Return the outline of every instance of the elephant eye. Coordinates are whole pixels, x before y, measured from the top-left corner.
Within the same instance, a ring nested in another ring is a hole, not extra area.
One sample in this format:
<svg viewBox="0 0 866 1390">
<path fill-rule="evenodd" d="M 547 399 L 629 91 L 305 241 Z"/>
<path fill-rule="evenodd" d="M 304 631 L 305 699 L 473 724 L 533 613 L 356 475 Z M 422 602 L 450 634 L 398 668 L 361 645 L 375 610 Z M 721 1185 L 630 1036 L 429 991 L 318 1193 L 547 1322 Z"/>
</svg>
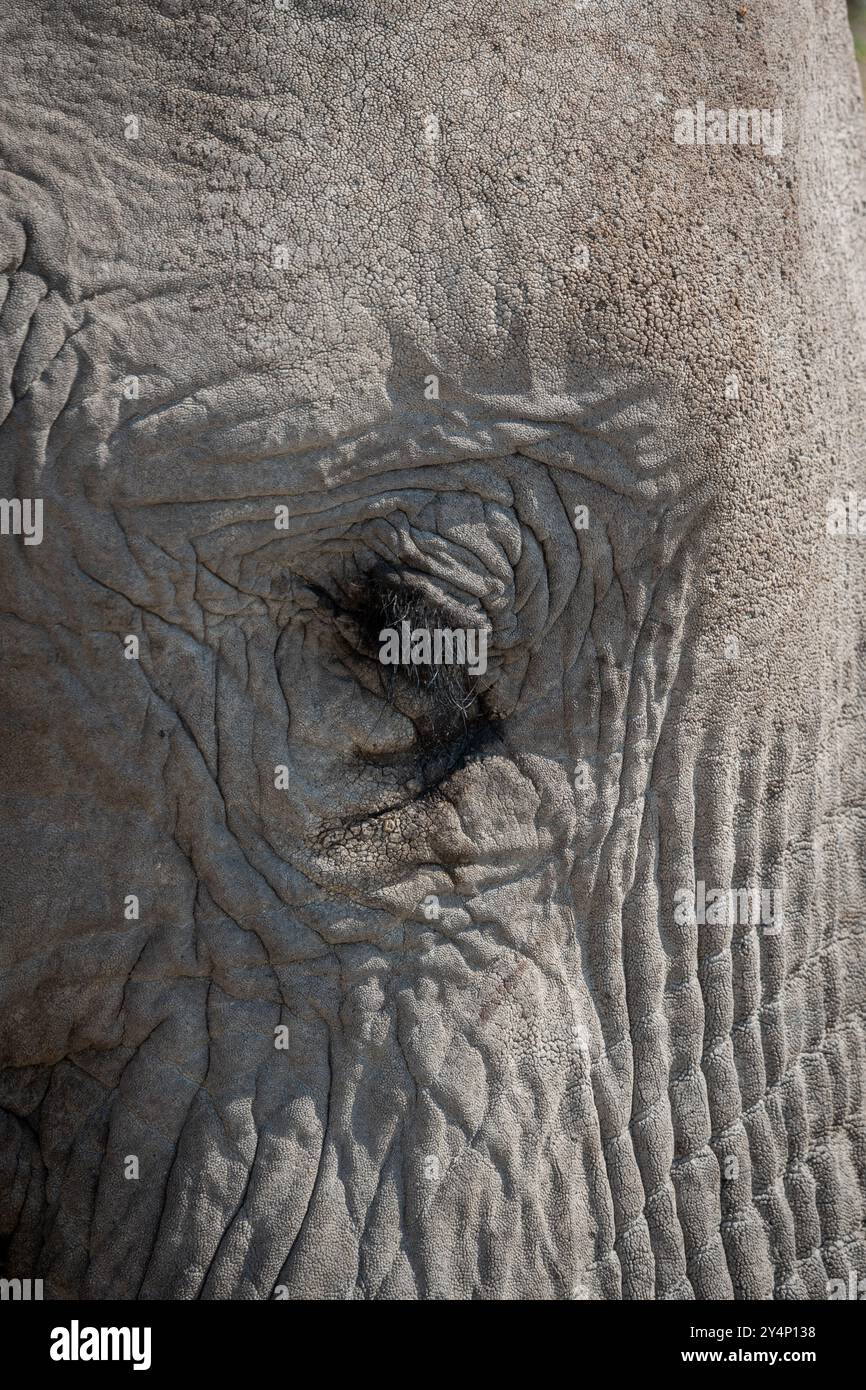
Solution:
<svg viewBox="0 0 866 1390">
<path fill-rule="evenodd" d="M 340 603 L 333 605 L 332 620 L 344 648 L 344 663 L 368 690 L 376 691 L 389 706 L 413 722 L 416 738 L 410 775 L 428 791 L 478 752 L 496 724 L 489 714 L 482 679 L 487 671 L 488 626 L 460 627 L 418 589 L 411 586 L 398 572 L 386 571 L 363 578 L 348 589 Z M 368 761 L 381 763 L 381 758 L 372 756 Z"/>
</svg>

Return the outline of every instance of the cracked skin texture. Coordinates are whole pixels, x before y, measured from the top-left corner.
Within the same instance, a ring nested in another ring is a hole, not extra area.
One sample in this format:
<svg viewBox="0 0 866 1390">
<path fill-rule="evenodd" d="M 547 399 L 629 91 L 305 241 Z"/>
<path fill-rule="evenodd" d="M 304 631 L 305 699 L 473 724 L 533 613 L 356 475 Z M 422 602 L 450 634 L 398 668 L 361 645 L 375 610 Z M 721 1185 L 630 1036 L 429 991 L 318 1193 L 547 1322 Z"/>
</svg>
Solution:
<svg viewBox="0 0 866 1390">
<path fill-rule="evenodd" d="M 866 129 L 841 2 L 774 3 L 537 5 L 223 4 L 53 1 L 1 21 L 5 95 L 0 106 L 0 460 L 3 496 L 44 497 L 43 544 L 2 538 L 3 815 L 0 1055 L 0 1221 L 9 1276 L 44 1278 L 47 1298 L 148 1299 L 822 1299 L 829 1279 L 866 1272 L 864 823 L 866 724 L 863 541 L 825 536 L 826 498 L 866 488 L 863 432 Z M 356 632 L 382 574 L 404 597 L 490 628 L 490 665 L 478 688 L 467 749 L 416 688 L 388 695 Z M 672 143 L 673 111 L 697 102 L 783 110 L 785 148 L 688 149 Z M 784 888 L 783 932 L 676 923 L 673 894 L 696 884 Z M 445 749 L 432 778 L 418 749 Z"/>
</svg>

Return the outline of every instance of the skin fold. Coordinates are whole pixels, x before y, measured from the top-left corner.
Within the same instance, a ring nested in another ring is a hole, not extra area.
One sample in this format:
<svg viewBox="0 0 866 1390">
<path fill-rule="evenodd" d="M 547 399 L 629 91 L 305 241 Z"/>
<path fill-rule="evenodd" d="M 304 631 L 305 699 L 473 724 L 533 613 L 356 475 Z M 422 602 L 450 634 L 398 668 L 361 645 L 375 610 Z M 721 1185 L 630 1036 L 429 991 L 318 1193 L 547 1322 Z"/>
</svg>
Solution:
<svg viewBox="0 0 866 1390">
<path fill-rule="evenodd" d="M 825 1299 L 830 1280 L 866 1273 L 865 937 L 866 537 L 827 534 L 827 499 L 865 492 L 866 128 L 843 4 L 828 0 L 717 4 L 604 0 L 591 4 L 222 3 L 209 14 L 191 0 L 50 0 L 0 21 L 0 493 L 45 501 L 41 544 L 0 536 L 3 850 L 0 871 L 0 1224 L 8 1276 L 42 1278 L 51 1299 Z M 416 616 L 489 630 L 485 673 L 387 681 L 374 650 L 380 625 Z M 678 145 L 674 113 L 698 104 L 781 111 L 783 147 Z M 699 884 L 780 892 L 782 929 L 677 919 L 676 894 Z"/>
</svg>

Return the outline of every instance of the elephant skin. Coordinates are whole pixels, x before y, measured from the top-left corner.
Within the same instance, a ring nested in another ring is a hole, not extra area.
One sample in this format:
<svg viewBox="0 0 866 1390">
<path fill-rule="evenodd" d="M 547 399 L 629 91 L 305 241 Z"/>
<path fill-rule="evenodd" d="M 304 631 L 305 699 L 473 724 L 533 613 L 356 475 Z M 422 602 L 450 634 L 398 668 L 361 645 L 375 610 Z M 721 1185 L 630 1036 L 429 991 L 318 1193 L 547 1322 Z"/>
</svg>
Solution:
<svg viewBox="0 0 866 1390">
<path fill-rule="evenodd" d="M 826 1299 L 832 1281 L 866 1273 L 866 911 L 866 535 L 828 533 L 828 504 L 865 497 L 866 128 L 842 0 L 682 5 L 680 0 L 425 6 L 410 0 L 225 0 L 210 14 L 192 0 L 47 0 L 0 20 L 4 96 L 0 105 L 0 485 L 4 499 L 41 500 L 43 536 L 2 535 L 3 818 L 0 1051 L 0 1223 L 9 1277 L 42 1278 L 50 1299 Z M 372 644 L 388 618 L 485 632 L 484 672 L 386 679 Z M 707 111 L 767 112 L 758 140 L 706 143 Z M 774 923 L 711 910 L 752 890 L 773 894 Z"/>
</svg>

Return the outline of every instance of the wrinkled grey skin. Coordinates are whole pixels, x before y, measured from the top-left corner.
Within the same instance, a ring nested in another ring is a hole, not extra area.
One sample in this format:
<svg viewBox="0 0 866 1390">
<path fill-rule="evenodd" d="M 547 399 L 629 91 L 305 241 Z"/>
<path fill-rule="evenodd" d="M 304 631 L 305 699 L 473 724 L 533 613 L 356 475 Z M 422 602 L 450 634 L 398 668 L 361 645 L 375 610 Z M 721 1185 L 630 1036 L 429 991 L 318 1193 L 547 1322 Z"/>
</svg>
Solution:
<svg viewBox="0 0 866 1390">
<path fill-rule="evenodd" d="M 2 495 L 46 499 L 43 544 L 0 537 L 4 601 L 0 1218 L 10 1275 L 43 1277 L 50 1298 L 667 1299 L 826 1298 L 828 1281 L 866 1270 L 864 819 L 866 812 L 866 540 L 825 535 L 826 498 L 866 488 L 863 434 L 866 132 L 841 0 L 734 3 L 438 4 L 286 0 L 287 9 L 226 0 L 207 14 L 192 0 L 52 0 L 2 25 Z M 471 749 L 430 787 L 418 772 L 423 703 L 390 703 L 335 608 L 384 568 L 433 603 L 492 629 Z M 783 110 L 784 150 L 675 145 L 674 110 L 699 102 Z M 784 888 L 783 931 L 676 922 L 675 893 L 698 883 Z"/>
</svg>

